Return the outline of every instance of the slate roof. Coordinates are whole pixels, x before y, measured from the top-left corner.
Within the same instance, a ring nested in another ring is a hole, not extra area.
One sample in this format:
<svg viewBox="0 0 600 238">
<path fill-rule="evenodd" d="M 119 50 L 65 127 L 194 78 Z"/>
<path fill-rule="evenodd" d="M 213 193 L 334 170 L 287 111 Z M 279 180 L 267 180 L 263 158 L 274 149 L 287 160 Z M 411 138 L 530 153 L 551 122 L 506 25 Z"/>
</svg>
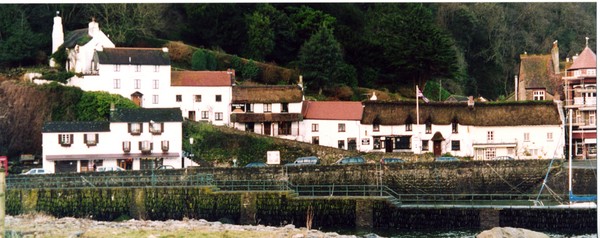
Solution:
<svg viewBox="0 0 600 238">
<path fill-rule="evenodd" d="M 363 106 L 361 102 L 343 101 L 304 101 L 302 107 L 302 114 L 305 119 L 337 120 L 361 120 L 363 110 Z"/>
<path fill-rule="evenodd" d="M 151 121 L 160 122 L 179 122 L 183 121 L 182 113 L 180 108 L 117 108 L 111 115 L 110 122 L 147 122 Z"/>
<path fill-rule="evenodd" d="M 229 72 L 225 71 L 171 71 L 171 86 L 203 86 L 207 87 L 214 86 L 232 86 L 233 82 L 232 76 Z"/>
<path fill-rule="evenodd" d="M 527 89 L 546 89 L 547 92 L 553 95 L 559 90 L 562 84 L 562 79 L 561 74 L 555 74 L 554 72 L 551 54 L 545 55 L 521 55 L 521 61 L 519 71 L 519 81 L 524 81 L 524 87 Z"/>
<path fill-rule="evenodd" d="M 596 67 L 596 55 L 590 48 L 586 46 L 579 56 L 575 59 L 573 63 L 568 69 L 569 70 L 584 69 L 595 69 Z"/>
<path fill-rule="evenodd" d="M 303 94 L 302 95 L 302 90 L 299 86 L 295 85 L 266 85 L 264 86 L 234 86 L 232 89 L 232 103 L 286 103 L 301 102 Z"/>
<path fill-rule="evenodd" d="M 71 122 L 59 121 L 53 122 L 48 122 L 43 125 L 42 132 L 110 132 L 110 123 L 106 121 L 86 121 L 82 122 L 82 121 Z"/>
<path fill-rule="evenodd" d="M 93 38 L 88 34 L 88 28 L 83 28 L 85 29 L 80 29 L 69 32 L 65 37 L 62 45 L 66 48 L 72 48 L 76 45 L 78 45 L 83 46 Z"/>
<path fill-rule="evenodd" d="M 164 52 L 162 48 L 127 48 L 118 47 L 114 48 L 105 48 L 101 51 L 96 51 L 97 56 L 99 64 L 121 64 L 144 65 L 170 65 L 170 60 L 168 52 Z"/>
<path fill-rule="evenodd" d="M 419 120 L 423 125 L 428 119 L 432 124 L 439 125 L 450 125 L 454 120 L 462 125 L 485 126 L 511 126 L 534 125 L 561 125 L 562 123 L 557 107 L 552 101 L 533 101 L 529 102 L 485 103 L 476 102 L 474 107 L 470 108 L 464 103 L 443 103 L 439 102 L 419 103 Z M 403 125 L 407 121 L 417 122 L 416 107 L 415 102 L 384 102 L 366 101 L 361 124 L 373 124 L 377 122 L 381 125 Z"/>
</svg>

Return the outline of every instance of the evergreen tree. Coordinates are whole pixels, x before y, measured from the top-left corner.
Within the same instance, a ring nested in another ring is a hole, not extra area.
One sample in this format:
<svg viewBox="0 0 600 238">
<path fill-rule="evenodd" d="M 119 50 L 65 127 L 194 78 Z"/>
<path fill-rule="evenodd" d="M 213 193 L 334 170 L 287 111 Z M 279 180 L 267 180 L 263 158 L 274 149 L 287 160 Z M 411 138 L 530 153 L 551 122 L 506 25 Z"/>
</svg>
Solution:
<svg viewBox="0 0 600 238">
<path fill-rule="evenodd" d="M 343 63 L 342 52 L 340 44 L 334 38 L 332 30 L 326 27 L 322 27 L 301 47 L 299 55 L 299 64 L 302 76 L 304 76 L 307 88 L 314 90 L 319 90 L 330 87 L 335 84 L 333 77 L 336 67 Z"/>
<path fill-rule="evenodd" d="M 200 49 L 194 52 L 192 56 L 192 60 L 191 65 L 193 70 L 206 70 L 207 68 L 207 59 L 206 54 L 207 54 L 204 50 Z"/>
<path fill-rule="evenodd" d="M 241 74 L 242 78 L 246 80 L 250 80 L 255 79 L 258 75 L 260 71 L 260 70 L 253 60 L 250 60 L 243 66 Z"/>
<path fill-rule="evenodd" d="M 247 16 L 248 32 L 248 36 L 249 40 L 247 48 L 247 55 L 252 59 L 260 61 L 264 60 L 266 55 L 270 54 L 274 48 L 275 43 L 274 40 L 275 35 L 273 30 L 271 27 L 271 21 L 269 17 L 257 11 L 256 11 L 251 15 Z"/>
<path fill-rule="evenodd" d="M 34 57 L 36 50 L 40 47 L 38 39 L 40 39 L 39 35 L 32 32 L 25 12 L 20 5 L 5 5 L 0 8 L 0 65 L 7 66 L 21 66 L 25 61 L 30 60 Z"/>
</svg>

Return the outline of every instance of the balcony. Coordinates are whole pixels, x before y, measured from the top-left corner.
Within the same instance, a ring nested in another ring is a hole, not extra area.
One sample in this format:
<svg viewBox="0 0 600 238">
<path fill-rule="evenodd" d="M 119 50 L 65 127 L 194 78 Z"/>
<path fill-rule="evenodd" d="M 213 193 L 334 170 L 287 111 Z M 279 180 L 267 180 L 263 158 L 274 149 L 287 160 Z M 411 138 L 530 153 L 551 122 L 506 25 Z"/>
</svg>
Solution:
<svg viewBox="0 0 600 238">
<path fill-rule="evenodd" d="M 162 151 L 166 153 L 167 151 L 168 153 L 169 147 L 169 141 L 165 140 L 161 141 L 161 147 Z"/>
</svg>

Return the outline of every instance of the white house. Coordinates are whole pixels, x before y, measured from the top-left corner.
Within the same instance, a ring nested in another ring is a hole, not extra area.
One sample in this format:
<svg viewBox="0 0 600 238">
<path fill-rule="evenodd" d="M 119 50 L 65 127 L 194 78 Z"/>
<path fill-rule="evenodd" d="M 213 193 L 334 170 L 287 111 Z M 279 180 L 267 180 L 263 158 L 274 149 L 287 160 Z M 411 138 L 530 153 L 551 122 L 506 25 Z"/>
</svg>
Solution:
<svg viewBox="0 0 600 238">
<path fill-rule="evenodd" d="M 153 109 L 138 108 L 134 109 L 117 109 L 111 112 L 110 122 L 47 122 L 42 129 L 43 157 L 43 168 L 50 173 L 93 171 L 96 166 L 118 166 L 127 170 L 140 170 L 153 169 L 161 165 L 170 165 L 176 168 L 183 168 L 182 153 L 182 120 L 180 108 L 157 108 Z"/>
<path fill-rule="evenodd" d="M 304 142 L 343 149 L 352 150 L 356 150 L 359 148 L 358 141 L 360 134 L 360 123 L 363 111 L 363 106 L 361 102 L 345 101 L 304 101 L 302 109 L 303 120 L 301 122 L 300 132 Z"/>
<path fill-rule="evenodd" d="M 268 86 L 234 86 L 232 89 L 231 114 L 231 122 L 233 127 L 240 130 L 250 131 L 255 133 L 279 137 L 294 140 L 298 140 L 300 133 L 300 123 L 302 120 L 302 116 L 301 112 L 302 108 L 303 95 L 301 86 L 295 85 L 270 85 Z"/>
<path fill-rule="evenodd" d="M 180 107 L 184 117 L 194 121 L 208 121 L 215 125 L 229 125 L 230 121 L 232 94 L 232 86 L 234 83 L 235 71 L 231 70 L 227 71 L 175 71 L 171 72 L 170 94 L 164 99 L 170 107 Z"/>
<path fill-rule="evenodd" d="M 373 151 L 386 152 L 411 152 L 416 154 L 431 153 L 436 156 L 448 153 L 455 156 L 472 157 L 477 160 L 491 159 L 496 156 L 507 155 L 521 159 L 564 157 L 563 149 L 565 144 L 563 119 L 559 112 L 559 108 L 554 102 L 546 101 L 523 103 L 448 103 L 421 103 L 418 116 L 415 102 L 384 102 L 366 101 L 361 122 L 361 129 L 364 133 L 365 139 L 373 139 L 368 145 L 362 145 L 359 150 L 367 152 Z"/>
</svg>

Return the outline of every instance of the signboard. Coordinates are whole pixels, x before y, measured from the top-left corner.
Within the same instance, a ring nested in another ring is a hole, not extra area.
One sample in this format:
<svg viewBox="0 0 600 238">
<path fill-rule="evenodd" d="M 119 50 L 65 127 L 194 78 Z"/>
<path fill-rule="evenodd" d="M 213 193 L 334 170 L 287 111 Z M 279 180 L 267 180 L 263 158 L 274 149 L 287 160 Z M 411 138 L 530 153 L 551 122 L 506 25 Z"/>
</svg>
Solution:
<svg viewBox="0 0 600 238">
<path fill-rule="evenodd" d="M 279 165 L 280 163 L 280 152 L 278 151 L 267 151 L 267 164 L 274 164 Z"/>
<path fill-rule="evenodd" d="M 362 140 L 362 145 L 369 145 L 370 143 L 370 138 L 362 138 L 361 142 Z"/>
</svg>

